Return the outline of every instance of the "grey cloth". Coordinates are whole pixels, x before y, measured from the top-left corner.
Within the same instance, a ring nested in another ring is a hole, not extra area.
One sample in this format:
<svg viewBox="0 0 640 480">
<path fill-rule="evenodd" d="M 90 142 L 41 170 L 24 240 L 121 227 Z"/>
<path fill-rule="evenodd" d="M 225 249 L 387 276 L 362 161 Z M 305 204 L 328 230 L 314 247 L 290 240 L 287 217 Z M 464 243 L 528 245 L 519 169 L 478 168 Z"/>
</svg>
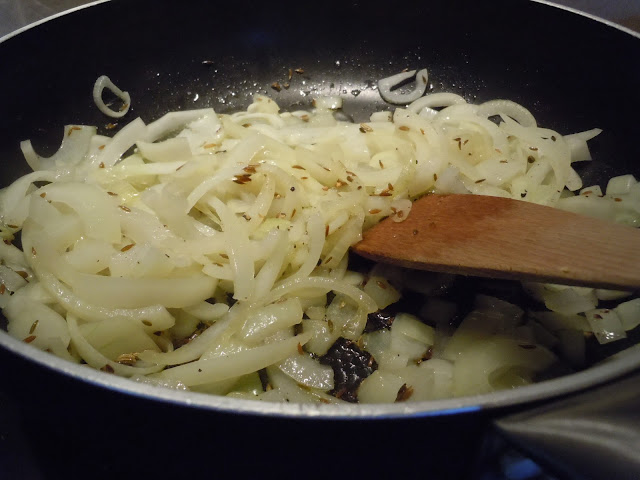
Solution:
<svg viewBox="0 0 640 480">
<path fill-rule="evenodd" d="M 556 402 L 496 421 L 496 427 L 509 443 L 518 447 L 557 473 L 563 478 L 603 480 L 637 480 L 640 476 L 640 374 L 636 373 L 620 381 Z"/>
</svg>

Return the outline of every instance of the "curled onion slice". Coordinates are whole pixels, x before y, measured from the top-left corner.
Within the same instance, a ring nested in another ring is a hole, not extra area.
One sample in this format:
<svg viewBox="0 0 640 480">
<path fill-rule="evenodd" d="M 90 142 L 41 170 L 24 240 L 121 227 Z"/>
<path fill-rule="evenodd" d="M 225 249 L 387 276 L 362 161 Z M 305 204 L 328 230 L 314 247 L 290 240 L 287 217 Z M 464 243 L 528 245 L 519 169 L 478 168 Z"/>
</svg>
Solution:
<svg viewBox="0 0 640 480">
<path fill-rule="evenodd" d="M 121 118 L 129 111 L 131 98 L 128 92 L 124 92 L 113 83 L 108 76 L 102 75 L 95 82 L 93 90 L 93 98 L 96 105 L 102 113 L 114 118 Z M 113 110 L 106 105 L 102 98 L 102 94 L 105 87 L 123 101 L 122 108 L 118 111 Z"/>
<path fill-rule="evenodd" d="M 417 100 L 425 93 L 428 80 L 428 74 L 427 69 L 421 69 L 416 74 L 416 70 L 404 72 L 379 80 L 378 85 L 379 92 L 383 99 L 388 102 L 394 104 L 408 104 Z M 396 91 L 391 91 L 394 87 L 415 76 L 415 87 L 413 91 L 408 93 L 403 93 Z"/>
</svg>

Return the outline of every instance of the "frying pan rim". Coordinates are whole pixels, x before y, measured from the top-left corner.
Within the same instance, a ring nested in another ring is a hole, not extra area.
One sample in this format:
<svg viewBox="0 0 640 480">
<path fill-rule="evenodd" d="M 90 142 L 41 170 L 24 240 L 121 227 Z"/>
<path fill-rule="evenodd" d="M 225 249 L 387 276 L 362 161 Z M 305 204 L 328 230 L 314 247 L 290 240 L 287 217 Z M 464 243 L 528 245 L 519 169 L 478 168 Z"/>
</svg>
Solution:
<svg viewBox="0 0 640 480">
<path fill-rule="evenodd" d="M 527 0 L 527 1 L 544 5 L 573 13 L 590 19 L 622 31 L 635 37 L 640 39 L 640 32 L 631 29 L 625 26 L 591 13 L 587 12 L 568 6 L 559 4 L 546 0 Z M 81 10 L 112 1 L 113 0 L 96 0 L 91 2 L 64 10 L 23 26 L 0 37 L 0 45 L 7 40 L 35 27 L 47 22 L 52 21 L 58 18 Z"/>
<path fill-rule="evenodd" d="M 630 29 L 630 28 L 614 22 L 614 21 L 603 18 L 591 13 L 582 11 L 578 9 L 568 6 L 559 4 L 546 0 L 529 0 L 530 2 L 537 3 L 567 11 L 590 19 L 604 24 L 610 27 L 616 28 L 637 38 L 640 38 L 640 32 Z"/>
<path fill-rule="evenodd" d="M 568 394 L 574 394 L 603 384 L 621 377 L 638 369 L 640 365 L 640 346 L 636 345 L 584 371 L 512 390 L 502 391 L 467 397 L 412 403 L 346 405 L 342 406 L 274 403 L 230 398 L 194 392 L 185 392 L 146 385 L 72 363 L 19 341 L 0 330 L 0 346 L 11 353 L 72 379 L 87 383 L 93 386 L 153 401 L 229 414 L 266 415 L 276 417 L 293 417 L 298 418 L 344 420 L 415 418 L 468 413 L 517 406 L 542 400 L 548 401 Z M 7 40 L 42 24 L 75 12 L 111 1 L 107 0 L 97 0 L 55 14 L 24 26 L 0 38 L 0 46 Z M 639 39 L 640 33 L 592 14 L 544 0 L 527 0 L 532 2 L 567 11 L 617 29 Z"/>
<path fill-rule="evenodd" d="M 149 400 L 163 402 L 168 404 L 224 413 L 319 419 L 348 420 L 410 418 L 431 417 L 494 410 L 506 407 L 515 407 L 539 401 L 549 401 L 565 395 L 579 393 L 615 380 L 637 370 L 640 365 L 640 345 L 633 346 L 583 371 L 511 390 L 505 390 L 465 397 L 415 402 L 405 402 L 390 404 L 359 404 L 337 405 L 282 403 L 240 399 L 189 391 L 182 391 L 145 384 L 94 369 L 81 364 L 76 364 L 17 340 L 4 331 L 0 331 L 0 347 L 29 361 L 61 374 L 71 379 L 89 383 L 93 386 Z"/>
<path fill-rule="evenodd" d="M 25 25 L 0 37 L 0 44 L 7 40 L 16 36 L 24 32 L 40 25 L 75 12 L 83 9 L 92 7 L 96 5 L 108 2 L 112 0 L 94 0 L 94 1 L 64 10 Z"/>
</svg>

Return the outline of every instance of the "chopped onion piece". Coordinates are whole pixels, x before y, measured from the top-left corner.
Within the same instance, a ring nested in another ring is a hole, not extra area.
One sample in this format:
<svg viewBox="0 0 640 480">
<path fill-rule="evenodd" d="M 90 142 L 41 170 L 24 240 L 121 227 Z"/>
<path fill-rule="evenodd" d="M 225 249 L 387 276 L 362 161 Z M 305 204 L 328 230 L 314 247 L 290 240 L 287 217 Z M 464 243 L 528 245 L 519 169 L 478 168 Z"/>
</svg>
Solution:
<svg viewBox="0 0 640 480">
<path fill-rule="evenodd" d="M 358 397 L 360 401 L 367 403 L 394 403 L 398 395 L 398 392 L 404 383 L 404 379 L 394 373 L 377 370 L 363 380 L 358 390 Z"/>
<path fill-rule="evenodd" d="M 583 312 L 593 309 L 598 303 L 593 290 L 583 294 L 576 288 L 571 287 L 562 290 L 547 292 L 544 296 L 545 305 L 551 310 L 566 315 L 570 315 Z"/>
<path fill-rule="evenodd" d="M 591 329 L 600 343 L 605 344 L 626 337 L 626 333 L 618 316 L 615 310 L 607 309 L 594 309 L 585 312 L 586 318 L 591 327 Z"/>
<path fill-rule="evenodd" d="M 628 174 L 611 178 L 608 182 L 606 188 L 606 195 L 615 195 L 628 194 L 632 186 L 639 182 L 636 179 L 633 175 Z"/>
<path fill-rule="evenodd" d="M 341 97 L 333 96 L 321 96 L 323 97 L 318 97 L 313 100 L 314 106 L 319 110 L 336 110 L 342 108 L 343 101 Z"/>
<path fill-rule="evenodd" d="M 321 364 L 308 355 L 299 353 L 289 357 L 283 361 L 279 363 L 279 368 L 298 383 L 311 388 L 315 388 L 326 391 L 330 390 L 334 388 L 334 373 L 332 368 L 328 365 Z"/>
<path fill-rule="evenodd" d="M 624 330 L 628 331 L 633 329 L 640 325 L 640 298 L 636 298 L 620 304 L 615 308 L 613 310 L 619 319 Z"/>
</svg>

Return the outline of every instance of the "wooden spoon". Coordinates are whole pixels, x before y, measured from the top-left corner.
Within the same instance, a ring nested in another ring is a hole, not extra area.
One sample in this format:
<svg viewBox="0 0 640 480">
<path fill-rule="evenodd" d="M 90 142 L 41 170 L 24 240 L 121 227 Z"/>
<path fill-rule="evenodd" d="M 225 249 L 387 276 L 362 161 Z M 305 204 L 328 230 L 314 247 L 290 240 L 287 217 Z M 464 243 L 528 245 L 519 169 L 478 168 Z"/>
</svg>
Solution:
<svg viewBox="0 0 640 480">
<path fill-rule="evenodd" d="M 352 248 L 356 253 L 370 259 L 411 268 L 476 276 L 577 285 L 632 291 L 640 289 L 640 230 L 625 226 L 523 201 L 479 195 L 433 195 L 423 197 L 415 202 L 407 218 L 400 223 L 388 218 L 364 233 L 363 240 Z"/>
</svg>

